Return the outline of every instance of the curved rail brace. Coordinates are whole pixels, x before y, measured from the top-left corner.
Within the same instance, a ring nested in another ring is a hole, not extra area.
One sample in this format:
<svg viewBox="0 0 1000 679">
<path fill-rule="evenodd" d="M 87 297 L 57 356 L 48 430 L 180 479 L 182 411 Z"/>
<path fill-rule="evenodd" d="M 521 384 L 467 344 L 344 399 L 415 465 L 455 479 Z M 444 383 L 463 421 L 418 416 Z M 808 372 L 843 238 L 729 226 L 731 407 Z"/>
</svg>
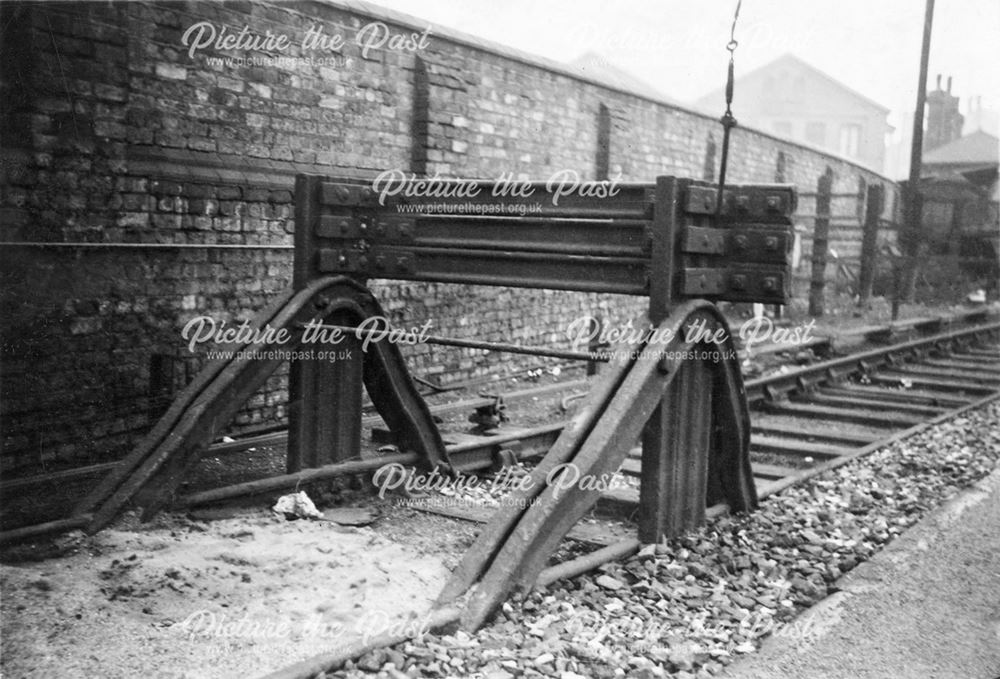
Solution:
<svg viewBox="0 0 1000 679">
<path fill-rule="evenodd" d="M 91 512 L 95 515 L 85 530 L 93 533 L 107 525 L 128 502 L 145 490 L 143 519 L 147 519 L 169 502 L 184 475 L 223 426 L 229 422 L 243 404 L 283 362 L 282 358 L 238 357 L 241 351 L 253 352 L 254 343 L 227 346 L 228 357 L 210 362 L 177 398 L 167 412 L 131 454 L 96 487 L 75 509 L 74 516 Z M 449 467 L 443 441 L 428 408 L 410 378 L 398 347 L 388 342 L 373 342 L 364 358 L 364 379 L 376 408 L 404 447 L 412 448 L 432 467 Z M 300 347 L 304 324 L 318 316 L 345 314 L 359 322 L 382 314 L 381 306 L 366 287 L 346 277 L 336 276 L 317 280 L 298 292 L 285 294 L 254 320 L 253 327 L 285 328 L 291 337 L 290 348 Z"/>
<path fill-rule="evenodd" d="M 708 329 L 724 328 L 726 341 L 716 348 L 729 354 L 726 360 L 714 363 L 712 413 L 714 423 L 705 490 L 710 501 L 725 500 L 735 512 L 755 508 L 758 503 L 749 462 L 749 412 L 736 355 L 724 316 L 710 303 L 699 299 L 681 304 L 661 325 L 657 334 L 674 338 L 664 345 L 619 346 L 615 361 L 548 454 L 534 470 L 528 488 L 519 488 L 480 534 L 438 597 L 438 606 L 452 602 L 476 585 L 461 616 L 464 629 L 477 630 L 512 592 L 530 590 L 557 545 L 576 522 L 597 503 L 602 491 L 587 484 L 567 483 L 567 474 L 577 474 L 577 478 L 608 479 L 619 468 L 682 366 L 684 356 L 696 343 L 686 341 L 684 328 L 693 321 L 704 321 Z"/>
</svg>

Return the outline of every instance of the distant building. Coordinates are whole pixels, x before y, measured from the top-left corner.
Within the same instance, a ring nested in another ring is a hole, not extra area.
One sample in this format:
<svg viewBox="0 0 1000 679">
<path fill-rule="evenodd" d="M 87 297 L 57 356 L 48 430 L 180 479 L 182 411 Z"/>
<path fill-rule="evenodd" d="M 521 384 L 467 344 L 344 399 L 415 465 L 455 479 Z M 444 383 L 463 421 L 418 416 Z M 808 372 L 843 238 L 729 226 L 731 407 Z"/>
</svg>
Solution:
<svg viewBox="0 0 1000 679">
<path fill-rule="evenodd" d="M 735 84 L 736 98 L 735 114 L 740 124 L 834 153 L 862 164 L 881 173 L 884 164 L 886 136 L 893 130 L 886 120 L 889 109 L 861 94 L 791 54 L 785 55 L 738 78 Z M 694 103 L 701 110 L 720 114 L 724 103 L 724 90 L 718 89 Z"/>
<path fill-rule="evenodd" d="M 948 173 L 961 174 L 980 186 L 990 186 L 996 178 L 999 152 L 998 151 L 998 138 L 984 131 L 980 130 L 925 151 L 923 158 L 923 176 Z"/>
<path fill-rule="evenodd" d="M 927 117 L 921 173 L 921 184 L 925 197 L 924 222 L 947 223 L 964 230 L 977 225 L 993 229 L 997 221 L 998 170 L 1000 166 L 1000 139 L 981 129 L 962 136 L 965 118 L 959 111 L 959 99 L 951 94 L 951 77 L 947 81 L 947 89 L 942 90 L 940 74 L 935 90 L 927 94 Z M 972 201 L 969 194 L 975 194 L 979 200 Z"/>
<path fill-rule="evenodd" d="M 963 128 L 963 134 L 968 134 L 980 130 L 986 131 L 994 136 L 1000 136 L 1000 114 L 995 110 L 982 108 L 982 96 L 974 96 L 967 99 L 967 111 Z"/>
<path fill-rule="evenodd" d="M 936 89 L 926 94 L 926 129 L 923 139 L 923 150 L 924 154 L 931 150 L 938 148 L 959 138 L 962 133 L 964 117 L 959 111 L 959 97 L 951 94 L 952 78 L 948 77 L 946 91 L 941 88 L 941 77 L 939 73 L 936 83 Z"/>
<path fill-rule="evenodd" d="M 920 186 L 922 198 L 922 224 L 932 253 L 958 255 L 965 271 L 989 288 L 995 286 L 1000 272 L 1000 211 L 998 207 L 998 169 L 1000 165 L 1000 139 L 981 129 L 960 137 L 965 119 L 958 109 L 958 98 L 951 95 L 951 78 L 946 89 L 942 91 L 939 75 L 936 89 L 927 95 L 927 118 Z"/>
<path fill-rule="evenodd" d="M 965 114 L 960 113 L 960 98 L 951 94 L 952 77 L 948 77 L 945 89 L 941 86 L 942 77 L 939 73 L 936 79 L 935 89 L 928 91 L 926 96 L 925 129 L 923 140 L 923 151 L 924 163 L 939 164 L 938 156 L 930 153 L 964 136 L 970 139 L 959 147 L 951 149 L 945 156 L 959 152 L 965 155 L 978 144 L 983 149 L 980 153 L 988 153 L 990 137 L 994 139 L 1000 134 L 1000 115 L 994 110 L 982 108 L 982 96 L 970 96 L 965 98 Z M 912 136 L 913 111 L 903 112 L 900 119 L 906 121 L 887 148 L 885 174 L 893 179 L 902 180 L 908 177 Z M 941 175 L 941 167 L 931 170 L 932 174 Z M 984 132 L 988 137 L 974 136 L 978 132 Z"/>
</svg>

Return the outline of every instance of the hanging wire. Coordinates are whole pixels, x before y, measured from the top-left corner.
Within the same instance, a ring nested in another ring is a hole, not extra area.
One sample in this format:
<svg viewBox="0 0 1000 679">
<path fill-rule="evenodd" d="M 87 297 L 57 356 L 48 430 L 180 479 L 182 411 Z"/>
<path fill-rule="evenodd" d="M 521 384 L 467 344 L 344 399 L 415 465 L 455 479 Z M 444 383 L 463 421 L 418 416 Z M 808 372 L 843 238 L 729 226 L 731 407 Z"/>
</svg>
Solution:
<svg viewBox="0 0 1000 679">
<path fill-rule="evenodd" d="M 725 92 L 726 102 L 726 109 L 720 121 L 724 128 L 716 205 L 716 216 L 720 215 L 723 205 L 723 196 L 726 177 L 731 129 L 736 126 L 737 122 L 731 111 L 734 89 L 734 54 L 739 42 L 735 38 L 735 31 L 741 8 L 742 0 L 737 0 L 731 30 L 730 40 L 726 47 L 730 54 Z"/>
</svg>

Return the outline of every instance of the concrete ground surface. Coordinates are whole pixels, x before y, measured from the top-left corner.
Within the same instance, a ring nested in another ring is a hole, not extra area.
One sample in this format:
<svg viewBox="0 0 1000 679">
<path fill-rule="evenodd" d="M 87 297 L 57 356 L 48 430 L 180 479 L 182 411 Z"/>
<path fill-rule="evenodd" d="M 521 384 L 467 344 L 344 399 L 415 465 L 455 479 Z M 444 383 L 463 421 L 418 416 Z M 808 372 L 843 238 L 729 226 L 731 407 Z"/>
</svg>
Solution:
<svg viewBox="0 0 1000 679">
<path fill-rule="evenodd" d="M 719 676 L 729 679 L 870 679 L 997 679 L 1000 675 L 1000 468 L 971 488 L 963 491 L 840 581 L 840 589 L 766 640 L 759 651 L 732 665 Z"/>
</svg>

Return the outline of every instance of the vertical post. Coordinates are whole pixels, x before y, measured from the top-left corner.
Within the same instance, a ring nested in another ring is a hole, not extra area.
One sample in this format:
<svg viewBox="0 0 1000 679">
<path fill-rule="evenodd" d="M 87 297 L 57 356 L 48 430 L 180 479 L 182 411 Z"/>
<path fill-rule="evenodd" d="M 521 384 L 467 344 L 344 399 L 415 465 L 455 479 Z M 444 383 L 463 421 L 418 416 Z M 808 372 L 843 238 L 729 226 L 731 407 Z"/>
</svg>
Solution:
<svg viewBox="0 0 1000 679">
<path fill-rule="evenodd" d="M 290 362 L 289 381 L 289 431 L 286 467 L 291 472 L 360 457 L 363 374 L 363 358 L 358 339 L 348 336 L 338 344 L 324 346 L 335 358 L 321 360 L 315 356 Z M 320 212 L 322 181 L 318 176 L 299 176 L 296 181 L 295 252 L 293 283 L 296 289 L 303 289 L 318 275 L 315 266 L 317 252 L 316 239 Z M 328 313 L 331 298 L 314 299 L 315 316 L 331 324 L 351 325 L 359 320 L 341 312 Z M 290 348 L 308 352 L 324 345 L 317 344 Z M 336 210 L 350 214 L 350 207 L 336 205 Z"/>
<path fill-rule="evenodd" d="M 859 306 L 865 305 L 871 297 L 877 265 L 877 242 L 880 220 L 884 205 L 884 187 L 880 184 L 874 184 L 868 187 L 863 230 L 859 279 Z"/>
<path fill-rule="evenodd" d="M 289 429 L 287 459 L 287 469 L 289 473 L 352 459 L 360 458 L 363 377 L 362 370 L 363 362 L 359 341 L 347 337 L 328 351 L 337 355 L 335 360 L 320 360 L 316 358 L 292 361 L 289 382 Z M 325 317 L 324 322 L 339 325 L 353 325 L 358 320 L 340 311 Z"/>
<path fill-rule="evenodd" d="M 430 118 L 429 114 L 430 100 L 430 83 L 426 63 L 419 56 L 415 58 L 413 74 L 413 94 L 411 114 L 411 128 L 410 132 L 411 140 L 410 165 L 411 172 L 419 177 L 427 174 Z"/>
<path fill-rule="evenodd" d="M 774 179 L 775 183 L 784 183 L 786 180 L 786 157 L 784 151 L 778 151 L 776 158 Z M 773 307 L 774 319 L 777 320 L 781 319 L 783 315 L 783 305 L 774 304 Z"/>
<path fill-rule="evenodd" d="M 298 290 L 305 288 L 314 275 L 314 263 L 317 255 L 314 235 L 319 216 L 318 212 L 321 178 L 314 175 L 297 175 L 295 186 L 295 210 L 293 240 L 294 244 L 293 275 L 293 289 Z"/>
<path fill-rule="evenodd" d="M 595 354 L 606 346 L 599 340 L 602 334 L 605 326 L 604 319 L 599 317 L 591 317 L 589 322 L 592 336 L 588 344 L 588 353 Z M 592 376 L 598 374 L 598 366 L 599 362 L 594 360 L 588 360 L 586 367 L 586 372 L 587 376 Z"/>
<path fill-rule="evenodd" d="M 926 100 L 927 77 L 934 8 L 934 0 L 926 0 L 924 26 L 918 80 L 916 105 L 914 112 L 909 177 L 903 193 L 904 203 L 904 219 L 901 233 L 905 268 L 900 283 L 903 289 L 896 289 L 895 296 L 905 301 L 911 301 L 914 295 L 917 269 L 917 257 L 921 247 L 922 235 L 921 217 L 922 213 L 922 203 L 919 187 L 922 163 L 923 141 L 923 130 Z"/>
<path fill-rule="evenodd" d="M 597 145 L 595 159 L 595 178 L 598 180 L 606 180 L 610 178 L 610 159 L 611 137 L 612 131 L 610 110 L 605 104 L 601 103 L 598 110 L 597 131 Z"/>
<path fill-rule="evenodd" d="M 675 263 L 680 231 L 678 220 L 680 211 L 681 187 L 676 177 L 657 177 L 655 191 L 655 208 L 652 226 L 651 264 L 648 321 L 655 327 L 668 316 L 671 308 L 678 300 L 675 289 L 675 279 L 677 275 Z"/>
<path fill-rule="evenodd" d="M 705 507 L 711 434 L 711 374 L 704 362 L 691 360 L 683 363 L 664 397 L 651 416 L 643 431 L 639 519 L 639 540 L 648 543 L 676 535 L 703 522 Z M 676 178 L 657 179 L 653 234 L 649 319 L 654 328 L 668 316 L 671 308 L 679 301 L 676 288 L 678 239 L 680 234 L 682 187 Z"/>
<path fill-rule="evenodd" d="M 813 240 L 812 265 L 809 301 L 809 315 L 814 316 L 822 316 L 824 312 L 824 300 L 825 274 L 827 259 L 833 173 L 829 166 L 826 171 L 818 180 Z"/>
<path fill-rule="evenodd" d="M 716 145 L 713 136 L 710 134 L 706 143 L 706 147 L 703 168 L 703 179 L 706 181 L 712 181 L 716 174 L 715 167 Z"/>
<path fill-rule="evenodd" d="M 678 535 L 704 522 L 712 424 L 711 409 L 712 376 L 705 362 L 696 359 L 684 362 L 643 432 L 642 443 L 643 454 L 642 459 L 639 513 L 639 540 L 644 543 L 652 543 Z"/>
</svg>

